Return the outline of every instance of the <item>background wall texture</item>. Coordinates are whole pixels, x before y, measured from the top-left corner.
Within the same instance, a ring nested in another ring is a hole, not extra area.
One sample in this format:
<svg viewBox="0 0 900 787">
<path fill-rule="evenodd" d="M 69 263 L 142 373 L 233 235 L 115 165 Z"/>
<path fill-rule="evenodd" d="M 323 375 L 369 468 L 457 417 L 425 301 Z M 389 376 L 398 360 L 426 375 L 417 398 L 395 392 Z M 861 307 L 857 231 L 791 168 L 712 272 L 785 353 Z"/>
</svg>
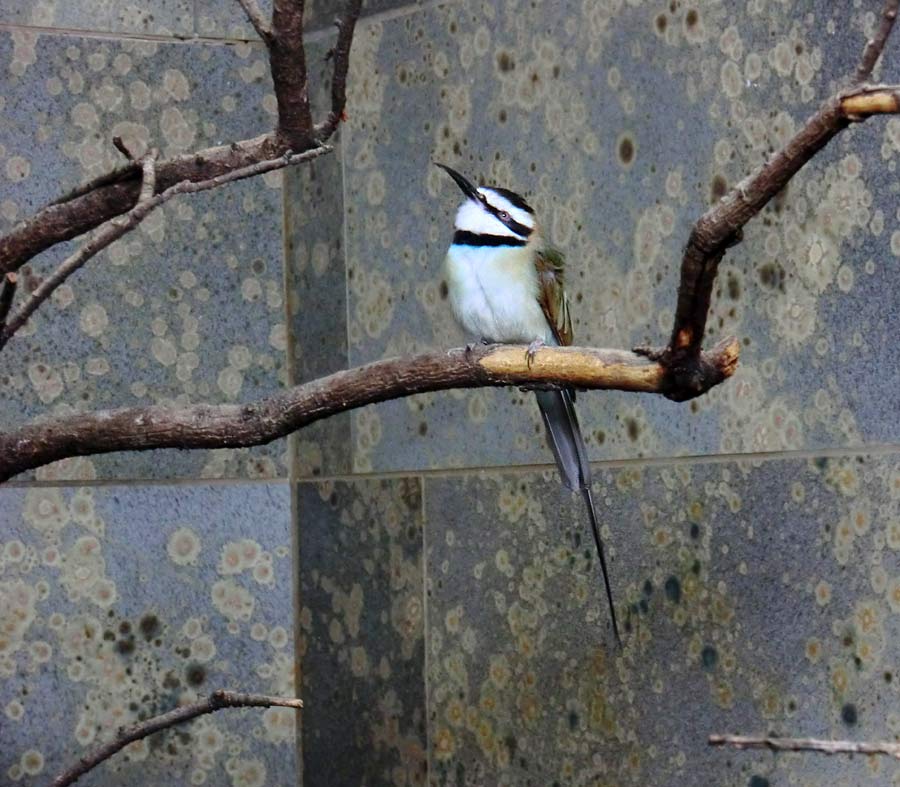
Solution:
<svg viewBox="0 0 900 787">
<path fill-rule="evenodd" d="M 709 339 L 736 334 L 745 344 L 737 376 L 691 404 L 598 391 L 578 397 L 625 639 L 616 649 L 580 502 L 560 488 L 531 395 L 509 389 L 430 394 L 359 410 L 257 450 L 117 455 L 63 462 L 0 489 L 0 783 L 38 785 L 116 727 L 218 687 L 303 695 L 302 730 L 287 710 L 224 712 L 134 746 L 83 781 L 87 784 L 379 785 L 900 785 L 900 766 L 889 760 L 711 750 L 708 734 L 734 732 L 867 739 L 900 737 L 900 431 L 896 335 L 900 284 L 900 118 L 851 128 L 813 162 L 748 230 L 721 267 Z M 150 402 L 240 401 L 375 358 L 462 343 L 440 276 L 459 190 L 430 162 L 444 161 L 473 177 L 527 194 L 550 237 L 567 252 L 577 342 L 606 347 L 661 341 L 671 326 L 680 251 L 694 218 L 775 148 L 852 72 L 880 8 L 880 0 L 636 0 L 412 3 L 371 2 L 354 43 L 347 122 L 336 154 L 303 167 L 170 203 L 88 266 L 10 346 L 0 362 L 0 426 L 8 428 L 40 414 Z M 115 161 L 112 136 L 171 155 L 268 129 L 275 106 L 262 49 L 230 0 L 0 2 L 0 231 Z M 319 0 L 310 6 L 309 59 L 320 105 L 335 2 Z M 894 41 L 875 78 L 900 82 L 900 43 Z M 59 247 L 32 265 L 43 272 L 68 251 Z"/>
</svg>

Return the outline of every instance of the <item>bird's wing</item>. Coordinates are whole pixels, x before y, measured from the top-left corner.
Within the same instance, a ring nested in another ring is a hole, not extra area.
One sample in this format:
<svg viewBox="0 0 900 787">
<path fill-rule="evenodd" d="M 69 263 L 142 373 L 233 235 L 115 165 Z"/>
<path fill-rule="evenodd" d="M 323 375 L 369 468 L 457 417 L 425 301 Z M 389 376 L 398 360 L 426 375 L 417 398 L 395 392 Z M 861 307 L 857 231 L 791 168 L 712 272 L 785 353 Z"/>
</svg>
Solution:
<svg viewBox="0 0 900 787">
<path fill-rule="evenodd" d="M 551 247 L 546 247 L 536 254 L 535 263 L 539 282 L 538 301 L 556 339 L 560 346 L 572 345 L 573 334 L 570 311 L 564 285 L 564 257 L 560 251 Z"/>
</svg>

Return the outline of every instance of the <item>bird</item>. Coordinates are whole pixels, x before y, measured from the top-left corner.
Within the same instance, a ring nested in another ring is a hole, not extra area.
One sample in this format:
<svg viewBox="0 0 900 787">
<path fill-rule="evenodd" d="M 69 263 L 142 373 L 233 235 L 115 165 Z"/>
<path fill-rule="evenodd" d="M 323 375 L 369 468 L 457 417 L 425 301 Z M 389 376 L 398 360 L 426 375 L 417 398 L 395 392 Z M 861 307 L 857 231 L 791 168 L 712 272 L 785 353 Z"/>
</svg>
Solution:
<svg viewBox="0 0 900 787">
<path fill-rule="evenodd" d="M 573 342 L 572 320 L 565 288 L 565 263 L 563 254 L 544 239 L 532 208 L 520 194 L 497 186 L 477 186 L 450 166 L 434 162 L 453 179 L 465 197 L 455 216 L 454 233 L 444 262 L 449 301 L 455 317 L 464 330 L 486 343 L 527 343 L 527 360 L 530 365 L 541 346 L 567 346 Z M 580 491 L 584 499 L 596 547 L 616 641 L 621 644 L 604 550 L 592 494 L 589 461 L 575 410 L 575 390 L 566 388 L 534 392 L 563 484 L 572 491 Z"/>
</svg>

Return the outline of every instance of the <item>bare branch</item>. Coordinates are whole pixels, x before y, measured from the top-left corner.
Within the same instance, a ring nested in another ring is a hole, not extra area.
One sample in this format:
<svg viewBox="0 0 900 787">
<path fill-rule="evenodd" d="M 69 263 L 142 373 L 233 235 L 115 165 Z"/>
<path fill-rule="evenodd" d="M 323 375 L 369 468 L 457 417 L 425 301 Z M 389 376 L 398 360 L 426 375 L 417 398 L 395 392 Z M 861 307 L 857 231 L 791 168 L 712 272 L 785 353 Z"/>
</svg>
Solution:
<svg viewBox="0 0 900 787">
<path fill-rule="evenodd" d="M 155 733 L 201 716 L 224 708 L 247 707 L 270 707 L 275 706 L 302 709 L 304 703 L 299 699 L 230 692 L 222 690 L 218 690 L 205 699 L 189 705 L 180 706 L 169 712 L 146 720 L 129 727 L 120 729 L 115 739 L 99 747 L 92 752 L 84 756 L 73 766 L 56 777 L 52 783 L 52 787 L 66 787 L 74 783 L 82 776 L 129 744 Z"/>
<path fill-rule="evenodd" d="M 188 180 L 175 184 L 159 194 L 153 195 L 155 180 L 155 160 L 152 154 L 142 159 L 141 166 L 145 177 L 137 205 L 124 215 L 110 219 L 77 251 L 61 263 L 58 268 L 33 291 L 27 301 L 0 330 L 0 350 L 4 347 L 16 332 L 21 329 L 38 307 L 48 299 L 57 288 L 94 256 L 140 224 L 154 210 L 177 195 L 190 194 L 212 189 L 229 183 L 311 160 L 331 151 L 329 146 L 321 146 L 300 154 L 282 156 L 278 158 L 253 164 L 206 180 L 195 182 Z"/>
<path fill-rule="evenodd" d="M 106 221 L 131 209 L 136 203 L 140 186 L 141 169 L 135 162 L 102 176 L 86 186 L 74 190 L 64 200 L 48 205 L 0 239 L 0 273 L 18 270 L 25 262 L 46 249 L 96 228 Z M 205 149 L 191 154 L 156 163 L 157 188 L 161 190 L 185 180 L 202 181 L 281 155 L 288 149 L 280 145 L 272 134 L 266 134 L 249 140 Z"/>
<path fill-rule="evenodd" d="M 722 200 L 699 219 L 693 227 L 683 255 L 674 327 L 663 361 L 690 374 L 693 358 L 700 352 L 718 265 L 730 246 L 740 242 L 742 229 L 790 180 L 803 166 L 835 136 L 853 122 L 859 122 L 875 114 L 896 113 L 900 110 L 900 86 L 878 86 L 856 88 L 830 99 L 815 113 L 783 148 L 772 156 L 757 172 L 737 184 Z"/>
<path fill-rule="evenodd" d="M 7 273 L 3 278 L 2 288 L 0 288 L 0 330 L 3 327 L 12 305 L 17 287 L 18 277 L 16 273 Z"/>
<path fill-rule="evenodd" d="M 346 103 L 346 82 L 349 65 L 351 47 L 356 23 L 361 11 L 362 0 L 349 0 L 343 17 L 336 22 L 338 29 L 338 37 L 334 48 L 331 53 L 334 63 L 331 91 L 332 108 L 325 121 L 317 125 L 315 129 L 315 135 L 318 140 L 325 141 L 333 135 L 339 124 L 344 118 Z"/>
<path fill-rule="evenodd" d="M 272 34 L 259 6 L 255 0 L 238 0 L 248 19 L 256 32 L 263 41 L 268 46 L 271 41 Z"/>
<path fill-rule="evenodd" d="M 310 108 L 303 38 L 303 20 L 304 0 L 273 0 L 272 29 L 268 45 L 270 66 L 278 108 L 278 120 L 276 135 L 289 150 L 301 151 L 313 145 L 313 126 Z"/>
<path fill-rule="evenodd" d="M 874 36 L 866 42 L 861 60 L 855 76 L 854 83 L 858 85 L 868 81 L 871 77 L 874 68 L 884 48 L 894 26 L 900 6 L 900 0 L 885 0 L 880 25 Z"/>
<path fill-rule="evenodd" d="M 336 58 L 336 71 L 331 93 L 338 96 L 336 121 L 327 120 L 316 130 L 311 117 L 303 41 L 303 1 L 299 0 L 274 0 L 273 21 L 266 40 L 273 83 L 278 105 L 278 124 L 275 132 L 221 146 L 213 147 L 157 163 L 157 190 L 161 191 L 184 180 L 203 181 L 261 161 L 270 160 L 287 152 L 299 153 L 317 147 L 317 139 L 324 140 L 332 134 L 343 111 L 348 55 L 360 0 L 351 0 L 350 10 L 341 24 L 338 51 L 346 54 Z M 140 167 L 133 160 L 80 186 L 45 207 L 0 239 L 0 275 L 16 270 L 39 253 L 59 243 L 79 236 L 134 207 L 137 201 L 141 176 Z M 255 0 L 239 0 L 246 10 L 255 8 Z"/>
<path fill-rule="evenodd" d="M 135 157 L 124 142 L 121 136 L 113 136 L 112 141 L 115 148 L 129 161 L 134 161 Z"/>
<path fill-rule="evenodd" d="M 892 742 L 861 742 L 828 740 L 805 738 L 760 737 L 729 735 L 710 735 L 708 741 L 710 746 L 731 746 L 741 749 L 751 749 L 760 748 L 775 751 L 813 751 L 827 754 L 852 753 L 886 755 L 900 759 L 900 743 Z"/>
<path fill-rule="evenodd" d="M 271 397 L 242 405 L 195 405 L 179 409 L 154 406 L 75 414 L 42 421 L 0 436 L 0 483 L 21 472 L 65 458 L 131 450 L 242 447 L 267 443 L 321 419 L 364 405 L 430 391 L 490 386 L 551 387 L 562 385 L 585 389 L 609 389 L 662 394 L 679 400 L 701 393 L 731 376 L 737 367 L 739 348 L 737 341 L 730 338 L 700 356 L 704 376 L 699 391 L 681 392 L 663 365 L 626 351 L 570 347 L 541 349 L 529 366 L 524 346 L 496 345 L 427 353 L 415 357 L 383 360 L 348 370 L 286 390 Z"/>
</svg>

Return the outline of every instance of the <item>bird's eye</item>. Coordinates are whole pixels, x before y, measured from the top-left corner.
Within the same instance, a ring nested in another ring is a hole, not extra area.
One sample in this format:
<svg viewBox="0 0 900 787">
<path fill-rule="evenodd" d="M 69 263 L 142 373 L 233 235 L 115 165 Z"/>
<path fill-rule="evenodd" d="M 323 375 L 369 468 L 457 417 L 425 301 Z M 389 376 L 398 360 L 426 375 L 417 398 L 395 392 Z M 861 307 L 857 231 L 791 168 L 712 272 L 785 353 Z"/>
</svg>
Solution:
<svg viewBox="0 0 900 787">
<path fill-rule="evenodd" d="M 510 215 L 508 212 L 504 211 L 499 211 L 498 214 L 498 218 L 502 221 L 507 221 L 510 219 Z"/>
</svg>

